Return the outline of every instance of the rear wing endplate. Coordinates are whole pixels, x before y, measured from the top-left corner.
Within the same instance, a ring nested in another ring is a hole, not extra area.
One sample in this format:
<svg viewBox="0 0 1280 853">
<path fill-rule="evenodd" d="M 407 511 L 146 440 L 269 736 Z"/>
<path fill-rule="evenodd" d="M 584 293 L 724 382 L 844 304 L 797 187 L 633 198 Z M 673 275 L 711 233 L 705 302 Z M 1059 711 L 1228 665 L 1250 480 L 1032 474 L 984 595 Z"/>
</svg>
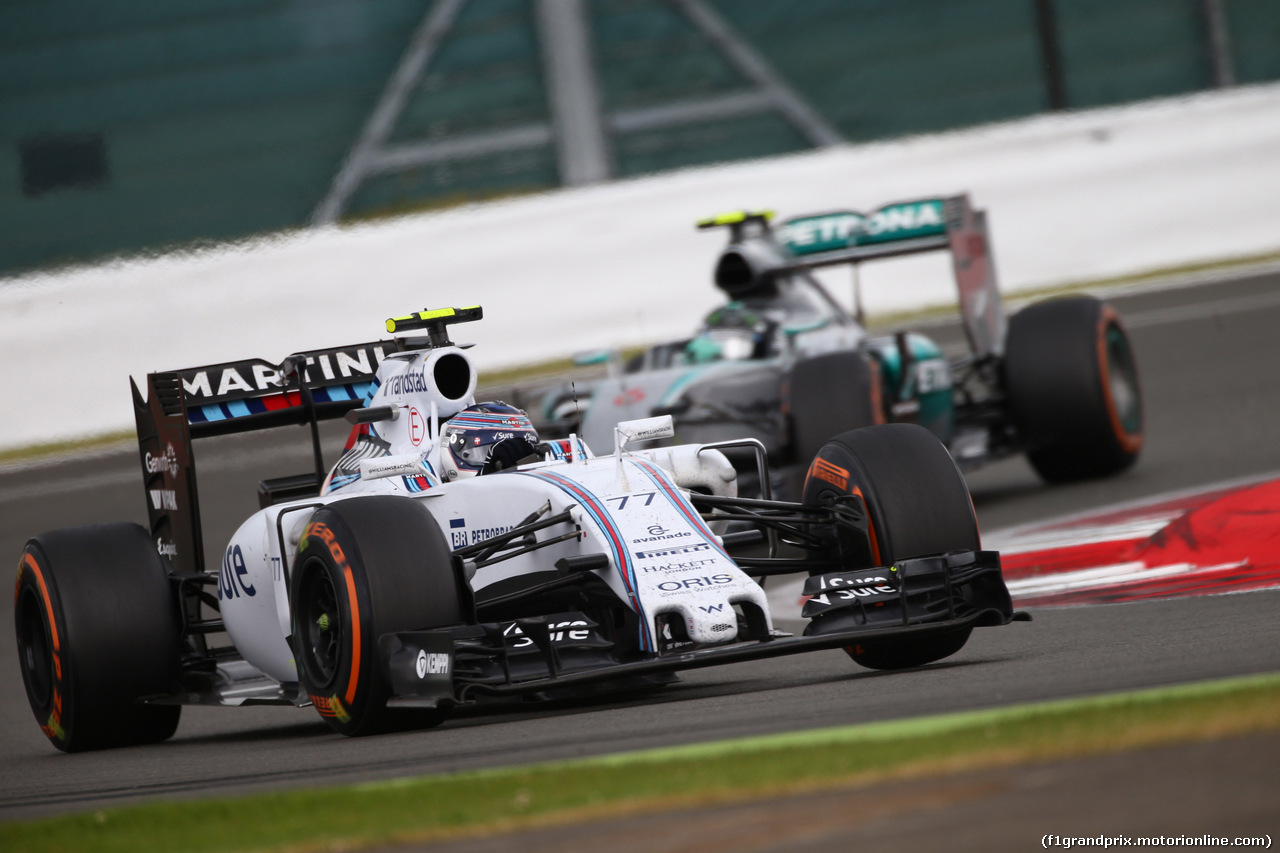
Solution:
<svg viewBox="0 0 1280 853">
<path fill-rule="evenodd" d="M 288 492 L 317 494 L 325 473 L 317 422 L 338 418 L 361 406 L 376 391 L 378 366 L 391 354 L 452 345 L 446 326 L 483 319 L 480 305 L 418 312 L 386 321 L 387 332 L 426 331 L 426 336 L 405 337 L 291 354 L 278 365 L 256 358 L 147 375 L 144 393 L 130 380 L 151 533 L 156 548 L 179 575 L 203 573 L 205 566 L 192 439 L 291 425 L 310 424 L 315 466 L 314 477 L 300 475 L 270 482 L 288 481 Z"/>
<path fill-rule="evenodd" d="M 338 418 L 359 407 L 375 388 L 378 365 L 390 353 L 430 345 L 426 340 L 395 339 L 292 354 L 278 365 L 256 358 L 147 375 L 144 393 L 131 378 L 131 387 L 152 539 L 159 553 L 168 559 L 178 575 L 204 572 L 204 560 L 192 439 L 291 425 L 311 425 L 317 484 L 324 478 L 317 425 L 319 421 Z"/>
</svg>

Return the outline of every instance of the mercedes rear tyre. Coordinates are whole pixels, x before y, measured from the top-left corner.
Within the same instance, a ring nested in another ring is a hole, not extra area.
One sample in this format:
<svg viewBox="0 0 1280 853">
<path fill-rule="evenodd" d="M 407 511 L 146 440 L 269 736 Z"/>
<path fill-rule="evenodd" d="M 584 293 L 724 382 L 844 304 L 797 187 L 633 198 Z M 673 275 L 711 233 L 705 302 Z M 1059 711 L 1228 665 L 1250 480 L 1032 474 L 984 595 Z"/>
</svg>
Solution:
<svg viewBox="0 0 1280 853">
<path fill-rule="evenodd" d="M 911 424 L 890 424 L 855 430 L 834 437 L 821 448 L 807 474 L 802 498 L 805 504 L 821 504 L 842 495 L 859 494 L 867 508 L 871 552 L 869 566 L 847 566 L 848 570 L 890 565 L 906 558 L 980 549 L 979 530 L 967 486 L 946 448 L 926 428 Z M 972 631 L 966 628 L 942 633 L 862 643 L 845 649 L 857 664 L 874 669 L 900 669 L 927 664 L 959 652 Z M 807 628 L 806 633 L 822 633 L 821 615 Z"/>
<path fill-rule="evenodd" d="M 386 705 L 392 693 L 378 657 L 378 639 L 385 633 L 446 627 L 463 623 L 463 609 L 449 548 L 435 520 L 421 504 L 409 498 L 385 495 L 350 498 L 323 507 L 313 515 L 300 542 L 290 580 L 293 646 L 301 684 L 324 719 L 336 732 L 355 737 L 394 728 L 395 716 Z M 431 726 L 444 720 L 444 709 L 414 717 L 414 725 Z"/>
<path fill-rule="evenodd" d="M 1114 475 L 1134 465 L 1143 444 L 1143 415 L 1140 386 L 1132 346 L 1115 310 L 1094 297 L 1078 296 L 1051 300 L 1030 306 L 1011 317 L 1003 365 L 1004 384 L 1010 417 L 1025 444 L 1028 461 L 1040 476 L 1050 483 Z"/>
<path fill-rule="evenodd" d="M 179 613 L 165 563 L 145 529 L 135 524 L 115 523 L 56 530 L 36 536 L 27 543 L 19 564 L 15 598 L 15 617 L 19 663 L 29 703 L 44 734 L 56 748 L 69 752 L 152 743 L 169 739 L 177 729 L 181 708 L 175 704 L 143 704 L 142 699 L 166 697 L 177 691 L 181 656 Z"/>
</svg>

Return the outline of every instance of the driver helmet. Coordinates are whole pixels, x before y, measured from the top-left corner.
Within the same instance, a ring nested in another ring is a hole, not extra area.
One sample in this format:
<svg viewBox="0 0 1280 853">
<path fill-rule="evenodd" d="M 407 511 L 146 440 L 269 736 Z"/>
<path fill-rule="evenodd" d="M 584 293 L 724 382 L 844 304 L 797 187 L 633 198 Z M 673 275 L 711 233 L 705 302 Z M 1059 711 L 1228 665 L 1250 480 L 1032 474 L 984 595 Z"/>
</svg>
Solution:
<svg viewBox="0 0 1280 853">
<path fill-rule="evenodd" d="M 474 404 L 464 409 L 446 423 L 442 432 L 442 465 L 445 479 L 450 481 L 513 467 L 517 461 L 535 453 L 539 439 L 536 431 L 523 411 L 502 402 Z"/>
<path fill-rule="evenodd" d="M 740 302 L 735 301 L 713 311 L 705 318 L 703 331 L 689 343 L 686 349 L 689 360 L 696 364 L 719 360 L 739 360 L 764 357 L 767 353 L 770 327 L 768 320 L 747 308 Z"/>
</svg>

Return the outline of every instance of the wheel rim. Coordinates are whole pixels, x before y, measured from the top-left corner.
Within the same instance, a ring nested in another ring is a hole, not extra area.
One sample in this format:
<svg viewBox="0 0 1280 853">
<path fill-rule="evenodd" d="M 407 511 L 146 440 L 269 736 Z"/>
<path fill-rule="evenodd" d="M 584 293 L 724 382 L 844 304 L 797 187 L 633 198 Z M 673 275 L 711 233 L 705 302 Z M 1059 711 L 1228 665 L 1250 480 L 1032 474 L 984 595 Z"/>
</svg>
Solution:
<svg viewBox="0 0 1280 853">
<path fill-rule="evenodd" d="M 1116 416 L 1120 425 L 1129 436 L 1139 433 L 1142 428 L 1142 412 L 1135 365 L 1127 338 L 1121 329 L 1114 325 L 1109 325 L 1106 334 L 1106 345 L 1109 389 Z"/>
<path fill-rule="evenodd" d="M 25 585 L 19 594 L 16 613 L 19 653 L 24 679 L 33 702 L 42 707 L 49 704 L 53 681 L 53 657 L 49 639 L 49 629 L 42 606 L 33 589 Z"/>
<path fill-rule="evenodd" d="M 303 639 L 303 663 L 307 674 L 316 687 L 327 688 L 335 682 L 341 661 L 341 653 L 345 625 L 343 621 L 335 588 L 326 567 L 320 560 L 311 560 L 304 564 L 300 600 L 297 604 L 299 624 L 297 628 Z"/>
</svg>

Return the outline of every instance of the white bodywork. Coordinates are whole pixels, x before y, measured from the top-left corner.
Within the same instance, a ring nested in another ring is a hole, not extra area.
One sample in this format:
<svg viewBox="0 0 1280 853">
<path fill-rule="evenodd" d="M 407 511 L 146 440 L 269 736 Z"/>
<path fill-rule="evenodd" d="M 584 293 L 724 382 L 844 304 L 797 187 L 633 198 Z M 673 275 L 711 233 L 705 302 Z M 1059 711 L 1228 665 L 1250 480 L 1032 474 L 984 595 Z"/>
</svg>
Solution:
<svg viewBox="0 0 1280 853">
<path fill-rule="evenodd" d="M 396 406 L 395 418 L 374 424 L 378 435 L 391 445 L 388 456 L 362 464 L 362 478 L 322 497 L 279 504 L 254 513 L 234 534 L 225 550 L 218 587 L 221 611 L 230 638 L 246 661 L 277 682 L 297 682 L 297 673 L 289 643 L 290 621 L 287 576 L 306 522 L 319 506 L 368 494 L 397 494 L 423 502 L 454 549 L 503 533 L 536 512 L 555 514 L 568 510 L 573 521 L 538 531 L 539 541 L 578 529 L 579 536 L 474 571 L 470 585 L 477 591 L 514 576 L 551 572 L 560 557 L 606 553 L 610 566 L 595 571 L 640 618 L 639 647 L 655 650 L 658 615 L 679 613 L 692 642 L 725 643 L 737 638 L 738 623 L 733 604 L 750 601 L 768 617 L 766 594 L 726 555 L 718 535 L 704 523 L 687 499 L 688 490 L 736 496 L 735 470 L 720 451 L 688 445 L 588 458 L 580 452 L 501 473 L 444 483 L 437 477 L 440 423 L 473 402 L 474 370 L 468 383 L 450 378 L 454 396 L 444 392 L 433 371 L 442 363 L 455 369 L 466 352 L 452 346 L 392 356 L 378 370 L 379 387 L 367 407 Z"/>
</svg>

